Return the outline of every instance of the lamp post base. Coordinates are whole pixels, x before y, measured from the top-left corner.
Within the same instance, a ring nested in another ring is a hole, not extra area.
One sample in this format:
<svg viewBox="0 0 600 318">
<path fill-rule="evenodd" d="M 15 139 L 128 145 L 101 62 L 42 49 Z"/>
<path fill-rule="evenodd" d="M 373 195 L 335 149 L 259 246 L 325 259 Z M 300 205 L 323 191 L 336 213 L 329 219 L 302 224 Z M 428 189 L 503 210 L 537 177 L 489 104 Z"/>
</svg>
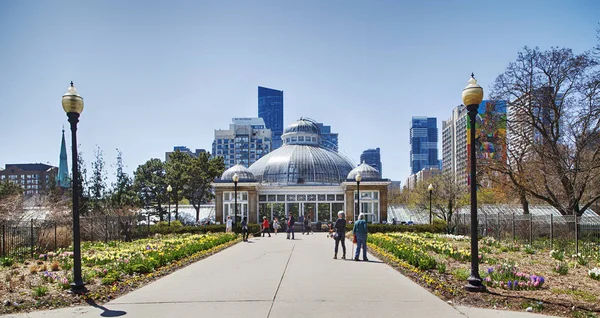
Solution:
<svg viewBox="0 0 600 318">
<path fill-rule="evenodd" d="M 470 292 L 484 292 L 486 291 L 486 287 L 482 284 L 482 280 L 479 278 L 475 277 L 472 275 L 466 280 L 469 282 L 465 287 L 464 285 L 464 289 Z"/>
<path fill-rule="evenodd" d="M 72 283 L 70 284 L 72 293 L 77 294 L 81 294 L 86 292 L 87 290 L 87 289 L 84 284 L 85 283 Z"/>
</svg>

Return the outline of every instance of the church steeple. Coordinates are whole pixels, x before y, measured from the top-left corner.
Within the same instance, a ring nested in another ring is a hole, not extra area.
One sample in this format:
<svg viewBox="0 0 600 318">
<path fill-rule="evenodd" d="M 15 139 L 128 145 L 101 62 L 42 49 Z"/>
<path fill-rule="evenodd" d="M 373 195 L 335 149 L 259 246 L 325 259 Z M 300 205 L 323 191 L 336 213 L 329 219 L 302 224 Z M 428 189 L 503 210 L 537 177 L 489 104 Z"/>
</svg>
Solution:
<svg viewBox="0 0 600 318">
<path fill-rule="evenodd" d="M 62 137 L 60 154 L 59 169 L 57 179 L 57 186 L 64 188 L 70 188 L 69 174 L 67 156 L 65 140 L 64 131 L 63 127 L 62 133 Z"/>
</svg>

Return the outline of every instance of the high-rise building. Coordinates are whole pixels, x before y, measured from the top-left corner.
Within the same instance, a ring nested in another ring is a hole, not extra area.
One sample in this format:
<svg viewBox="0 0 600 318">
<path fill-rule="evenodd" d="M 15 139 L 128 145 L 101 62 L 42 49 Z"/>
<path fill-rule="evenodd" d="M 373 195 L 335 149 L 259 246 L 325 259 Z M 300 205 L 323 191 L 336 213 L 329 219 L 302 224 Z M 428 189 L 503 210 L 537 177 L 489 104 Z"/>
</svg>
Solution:
<svg viewBox="0 0 600 318">
<path fill-rule="evenodd" d="M 49 189 L 52 179 L 55 178 L 58 172 L 58 168 L 50 165 L 39 163 L 31 163 L 27 164 L 6 164 L 5 169 L 0 171 L 0 181 L 8 180 L 17 184 L 23 188 L 25 195 L 31 195 L 43 193 Z"/>
<path fill-rule="evenodd" d="M 258 117 L 263 118 L 266 128 L 270 129 L 272 133 L 272 149 L 278 149 L 282 144 L 281 136 L 283 133 L 283 116 L 284 112 L 283 95 L 283 91 L 262 87 L 258 86 Z"/>
<path fill-rule="evenodd" d="M 320 145 L 325 148 L 335 152 L 338 152 L 338 133 L 332 133 L 331 130 L 331 126 L 324 125 L 323 123 L 316 123 L 320 130 L 321 135 L 320 138 Z"/>
<path fill-rule="evenodd" d="M 380 148 L 376 148 L 374 149 L 368 149 L 364 151 L 363 152 L 360 157 L 360 162 L 363 162 L 378 170 L 381 175 L 382 175 L 382 168 L 380 152 Z"/>
<path fill-rule="evenodd" d="M 439 164 L 438 159 L 438 138 L 437 119 L 432 117 L 412 117 L 410 132 L 410 145 L 411 143 L 410 158 L 411 174 L 415 174 L 423 169 L 433 168 L 437 168 Z"/>
<path fill-rule="evenodd" d="M 62 133 L 61 148 L 59 158 L 59 165 L 58 174 L 56 180 L 56 185 L 62 188 L 70 188 L 70 181 L 69 176 L 68 163 L 65 139 L 64 132 L 63 128 Z"/>
<path fill-rule="evenodd" d="M 196 149 L 193 153 L 188 147 L 184 146 L 174 146 L 172 152 L 165 152 L 165 161 L 169 161 L 170 157 L 170 155 L 174 152 L 179 151 L 183 153 L 185 153 L 193 157 L 198 157 L 200 153 L 204 153 L 207 151 L 204 149 Z"/>
<path fill-rule="evenodd" d="M 530 145 L 542 142 L 543 139 L 539 129 L 534 129 L 534 124 L 530 118 L 535 118 L 535 124 L 542 129 L 548 131 L 552 130 L 551 125 L 554 125 L 555 117 L 551 106 L 554 93 L 552 87 L 543 87 L 533 91 L 533 93 L 525 95 L 511 102 L 508 107 L 508 119 L 507 132 L 508 146 L 511 153 L 526 156 Z M 564 94 L 557 94 L 554 103 L 559 106 Z M 562 122 L 558 125 L 564 125 Z"/>
<path fill-rule="evenodd" d="M 219 156 L 223 157 L 226 169 L 238 164 L 248 167 L 253 163 L 271 151 L 272 137 L 272 133 L 270 129 L 266 128 L 265 121 L 261 118 L 233 118 L 228 130 L 223 130 L 219 129 L 215 130 L 215 138 L 212 145 L 212 156 L 215 157 Z"/>
<path fill-rule="evenodd" d="M 458 184 L 467 185 L 469 182 L 469 155 L 468 151 L 469 147 L 467 135 L 469 130 L 467 110 L 464 105 L 459 105 L 453 109 L 452 116 L 447 120 L 442 122 L 442 171 L 451 173 L 455 176 L 455 180 Z M 506 151 L 502 149 L 506 139 L 506 101 L 500 100 L 496 101 L 488 100 L 483 100 L 478 109 L 477 129 L 476 133 L 478 144 L 476 145 L 478 162 L 482 163 L 486 160 L 506 160 Z"/>
</svg>

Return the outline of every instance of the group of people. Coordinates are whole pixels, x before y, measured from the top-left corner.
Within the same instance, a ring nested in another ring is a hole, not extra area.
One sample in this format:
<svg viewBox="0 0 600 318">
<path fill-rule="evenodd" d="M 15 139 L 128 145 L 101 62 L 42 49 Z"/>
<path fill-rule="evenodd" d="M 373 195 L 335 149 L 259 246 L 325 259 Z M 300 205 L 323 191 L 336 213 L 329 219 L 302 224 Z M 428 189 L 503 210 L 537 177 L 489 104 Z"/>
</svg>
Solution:
<svg viewBox="0 0 600 318">
<path fill-rule="evenodd" d="M 367 249 L 366 245 L 368 232 L 367 225 L 364 214 L 360 213 L 357 221 L 353 224 L 353 243 L 357 244 L 354 260 L 359 261 L 359 257 L 362 249 L 362 261 L 368 261 L 367 254 Z M 337 212 L 338 218 L 332 226 L 333 236 L 335 242 L 334 255 L 333 259 L 337 258 L 340 243 L 342 247 L 342 259 L 346 259 L 346 248 L 345 244 L 346 224 L 345 213 L 342 211 Z M 270 238 L 270 228 L 272 226 L 275 235 L 281 227 L 278 217 L 274 218 L 272 224 L 269 223 L 268 218 L 264 217 L 261 226 L 262 238 L 267 234 Z M 296 221 L 292 213 L 287 218 L 287 239 L 294 239 L 294 226 Z M 248 242 L 248 224 L 247 217 L 243 217 L 241 225 L 242 227 L 242 237 L 244 242 Z M 310 216 L 306 218 L 302 218 L 304 228 L 302 234 L 311 232 L 309 221 Z M 229 233 L 233 231 L 233 220 L 228 215 L 226 225 L 226 232 Z"/>
<path fill-rule="evenodd" d="M 362 261 L 368 261 L 367 255 L 367 249 L 366 245 L 368 232 L 367 225 L 364 215 L 361 213 L 353 226 L 353 242 L 357 244 L 354 260 L 359 261 L 359 257 L 362 249 Z M 345 213 L 342 211 L 338 211 L 338 218 L 333 225 L 333 237 L 335 242 L 334 255 L 333 259 L 337 259 L 339 245 L 341 242 L 342 250 L 342 259 L 346 259 L 346 248 L 345 244 L 346 224 Z"/>
</svg>

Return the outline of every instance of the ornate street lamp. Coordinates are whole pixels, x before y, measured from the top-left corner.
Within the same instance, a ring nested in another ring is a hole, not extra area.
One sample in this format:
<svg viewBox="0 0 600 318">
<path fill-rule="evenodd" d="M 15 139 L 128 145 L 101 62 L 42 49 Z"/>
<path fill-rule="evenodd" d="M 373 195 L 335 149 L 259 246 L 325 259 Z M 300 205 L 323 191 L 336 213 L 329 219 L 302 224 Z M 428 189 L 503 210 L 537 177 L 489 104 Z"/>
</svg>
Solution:
<svg viewBox="0 0 600 318">
<path fill-rule="evenodd" d="M 359 215 L 361 210 L 360 201 L 360 183 L 362 179 L 362 175 L 361 177 L 360 173 L 357 173 L 355 177 L 355 180 L 357 184 L 358 203 L 358 213 Z M 358 216 L 358 214 L 357 216 L 355 212 L 355 216 L 354 220 L 355 222 Z"/>
<path fill-rule="evenodd" d="M 234 173 L 232 179 L 234 183 L 234 226 L 237 222 L 237 214 L 238 216 L 237 210 L 238 212 L 237 205 L 237 186 L 239 179 L 239 177 L 237 173 Z M 242 219 L 240 217 L 240 223 Z"/>
<path fill-rule="evenodd" d="M 468 283 L 465 287 L 466 291 L 477 292 L 485 291 L 485 287 L 479 274 L 478 241 L 477 199 L 476 160 L 475 134 L 476 116 L 478 112 L 478 108 L 483 99 L 483 90 L 481 86 L 477 84 L 473 74 L 471 74 L 471 78 L 462 93 L 463 104 L 467 107 L 469 119 L 469 127 L 470 127 L 468 139 L 470 142 L 469 150 L 470 154 L 470 191 L 471 201 L 470 200 L 471 209 L 471 272 L 468 279 Z"/>
<path fill-rule="evenodd" d="M 79 199 L 80 190 L 78 165 L 77 140 L 76 134 L 78 119 L 84 107 L 83 99 L 77 93 L 72 81 L 67 93 L 62 96 L 62 106 L 67 115 L 71 127 L 72 145 L 72 207 L 73 229 L 73 255 L 74 259 L 73 274 L 74 281 L 71 284 L 72 291 L 78 293 L 85 291 L 85 287 L 82 279 L 81 262 L 81 248 L 80 244 L 81 240 L 80 234 Z"/>
<path fill-rule="evenodd" d="M 428 188 L 427 188 L 429 192 L 429 223 L 431 226 L 432 222 L 432 192 L 434 188 L 432 184 L 429 184 Z"/>
<path fill-rule="evenodd" d="M 167 188 L 168 196 L 168 226 L 170 226 L 171 222 L 171 218 L 170 203 L 172 188 L 170 184 L 169 184 Z"/>
</svg>

